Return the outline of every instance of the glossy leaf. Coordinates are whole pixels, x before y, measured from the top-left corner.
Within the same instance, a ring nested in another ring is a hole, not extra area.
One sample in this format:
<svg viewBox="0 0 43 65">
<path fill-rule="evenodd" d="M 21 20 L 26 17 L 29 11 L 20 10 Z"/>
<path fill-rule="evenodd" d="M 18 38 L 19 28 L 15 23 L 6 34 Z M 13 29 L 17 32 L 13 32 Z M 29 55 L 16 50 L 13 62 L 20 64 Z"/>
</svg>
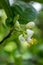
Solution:
<svg viewBox="0 0 43 65">
<path fill-rule="evenodd" d="M 9 0 L 3 0 L 5 1 L 1 0 L 0 1 L 0 7 L 5 10 L 6 13 L 8 17 L 13 17 L 12 11 L 10 7 Z"/>
<path fill-rule="evenodd" d="M 19 21 L 22 25 L 23 24 L 25 23 L 25 24 L 30 21 L 32 21 L 36 18 L 37 14 L 36 10 L 30 5 L 27 4 L 27 3 L 20 1 L 19 1 L 15 2 L 15 3 L 11 5 L 13 11 L 15 15 L 19 14 L 20 16 Z"/>
<path fill-rule="evenodd" d="M 38 3 L 43 3 L 43 1 L 41 0 L 32 0 L 30 1 L 40 2 Z"/>
<path fill-rule="evenodd" d="M 43 3 L 43 1 L 41 0 L 21 0 L 27 2 L 33 1 L 41 3 Z"/>
</svg>

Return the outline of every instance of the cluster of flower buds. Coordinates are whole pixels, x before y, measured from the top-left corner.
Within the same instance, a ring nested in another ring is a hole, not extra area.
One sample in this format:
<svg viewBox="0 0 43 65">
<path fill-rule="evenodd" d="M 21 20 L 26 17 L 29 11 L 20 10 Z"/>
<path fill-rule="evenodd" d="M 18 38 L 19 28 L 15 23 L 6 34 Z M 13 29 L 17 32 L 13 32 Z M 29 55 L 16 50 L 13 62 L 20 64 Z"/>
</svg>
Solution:
<svg viewBox="0 0 43 65">
<path fill-rule="evenodd" d="M 35 32 L 29 29 L 26 30 L 27 34 L 27 41 L 29 44 L 29 46 L 37 41 L 35 40 L 37 39 L 32 38 L 32 37 L 34 33 Z"/>
<path fill-rule="evenodd" d="M 35 32 L 29 29 L 26 30 L 27 35 L 26 40 L 21 33 L 20 37 L 19 35 L 19 38 L 20 42 L 24 44 L 25 46 L 27 44 L 28 46 L 27 42 L 29 42 L 33 39 L 30 37 L 32 37 L 34 33 Z"/>
<path fill-rule="evenodd" d="M 27 35 L 26 40 L 22 34 L 19 36 L 19 40 L 21 44 L 23 50 L 24 49 L 25 49 L 29 47 L 34 43 L 36 42 L 36 39 L 32 38 L 32 37 L 34 33 L 34 31 L 29 29 L 26 30 Z"/>
</svg>

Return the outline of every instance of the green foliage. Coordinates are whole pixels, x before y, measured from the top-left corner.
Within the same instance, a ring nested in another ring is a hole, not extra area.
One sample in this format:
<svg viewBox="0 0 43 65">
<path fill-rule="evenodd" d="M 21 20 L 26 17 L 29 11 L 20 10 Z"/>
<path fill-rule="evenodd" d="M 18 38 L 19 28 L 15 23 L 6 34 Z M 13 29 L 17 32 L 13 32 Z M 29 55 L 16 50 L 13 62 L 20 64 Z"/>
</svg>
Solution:
<svg viewBox="0 0 43 65">
<path fill-rule="evenodd" d="M 39 16 L 38 14 L 39 26 L 42 30 L 43 26 L 43 11 L 40 11 Z M 40 27 L 40 25 L 41 25 L 41 26 Z"/>
<path fill-rule="evenodd" d="M 38 26 L 38 29 L 39 27 L 42 33 L 41 37 L 43 37 L 43 10 L 41 11 L 40 11 L 37 17 L 37 18 L 39 22 L 37 26 Z"/>
<path fill-rule="evenodd" d="M 14 2 L 11 6 L 13 11 L 15 15 L 19 14 L 19 18 L 20 16 L 19 20 L 21 24 L 24 24 L 25 22 L 25 24 L 29 22 L 29 21 L 33 21 L 36 17 L 37 15 L 37 11 L 30 5 L 26 3 L 21 1 L 16 1 L 18 2 Z"/>
<path fill-rule="evenodd" d="M 3 0 L 5 1 L 1 0 L 0 1 L 0 7 L 4 9 L 8 17 L 13 17 L 12 12 L 10 7 L 9 0 Z"/>
<path fill-rule="evenodd" d="M 43 4 L 43 1 L 41 0 L 31 0 L 37 2 L 38 2 Z"/>
<path fill-rule="evenodd" d="M 27 2 L 33 1 L 41 3 L 43 3 L 43 1 L 41 0 L 21 0 Z"/>
<path fill-rule="evenodd" d="M 14 1 L 12 5 L 11 6 L 9 0 L 6 0 L 2 1 L 4 0 L 0 0 L 0 65 L 43 65 L 43 11 L 39 12 L 39 15 L 38 13 L 33 6 L 28 3 L 25 3 L 29 1 L 30 2 L 29 0 L 21 0 L 23 1 L 19 0 L 20 1 L 16 0 Z M 42 3 L 43 3 L 43 1 L 41 0 L 35 0 L 36 3 L 36 1 Z M 38 25 L 35 24 L 35 22 L 38 23 Z M 28 23 L 31 22 L 31 24 Z M 26 26 L 27 24 L 28 26 L 29 27 Z M 30 28 L 29 26 L 30 24 Z M 37 19 L 37 22 L 36 21 Z"/>
<path fill-rule="evenodd" d="M 10 6 L 9 2 L 8 4 L 4 4 L 4 3 L 6 3 L 6 1 L 4 2 L 1 0 L 0 3 L 2 3 L 3 4 L 2 6 L 5 9 L 6 13 L 8 16 L 9 17 L 10 14 L 10 17 L 14 16 L 13 16 L 18 14 L 20 15 L 20 18 L 19 21 L 20 21 L 20 23 L 24 24 L 25 23 L 29 22 L 30 21 L 34 20 L 36 17 L 37 16 L 37 13 L 36 10 L 31 5 L 29 5 L 26 3 L 21 1 L 14 1 L 14 3 Z M 4 7 L 3 5 L 5 5 Z M 12 12 L 12 13 L 9 13 Z M 7 10 L 9 10 L 7 11 Z M 12 10 L 14 10 L 12 11 Z M 8 4 L 9 4 L 9 5 Z M 11 11 L 10 10 L 11 10 Z M 27 12 L 27 13 L 26 12 Z"/>
</svg>

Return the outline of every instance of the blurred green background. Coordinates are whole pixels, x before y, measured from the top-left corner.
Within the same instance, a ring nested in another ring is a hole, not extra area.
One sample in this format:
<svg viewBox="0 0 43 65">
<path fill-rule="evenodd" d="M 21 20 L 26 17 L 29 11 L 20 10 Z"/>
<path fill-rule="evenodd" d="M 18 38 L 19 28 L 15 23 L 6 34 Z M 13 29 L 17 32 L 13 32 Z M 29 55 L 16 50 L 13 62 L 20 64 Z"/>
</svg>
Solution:
<svg viewBox="0 0 43 65">
<path fill-rule="evenodd" d="M 43 1 L 41 0 L 3 0 L 5 1 L 1 0 L 0 1 L 0 65 L 43 65 Z M 37 40 L 35 41 L 37 42 L 33 43 L 34 44 L 29 46 L 31 47 L 25 48 L 25 44 L 23 48 L 21 48 L 20 42 L 18 38 L 19 38 L 19 35 L 23 34 L 25 37 L 25 33 L 26 29 L 29 29 L 27 28 L 26 28 L 26 24 L 30 22 L 34 22 L 35 23 L 35 27 L 32 28 L 28 28 L 34 31 L 34 35 L 31 37 Z M 19 21 L 19 23 L 17 22 L 16 24 L 16 21 Z"/>
</svg>

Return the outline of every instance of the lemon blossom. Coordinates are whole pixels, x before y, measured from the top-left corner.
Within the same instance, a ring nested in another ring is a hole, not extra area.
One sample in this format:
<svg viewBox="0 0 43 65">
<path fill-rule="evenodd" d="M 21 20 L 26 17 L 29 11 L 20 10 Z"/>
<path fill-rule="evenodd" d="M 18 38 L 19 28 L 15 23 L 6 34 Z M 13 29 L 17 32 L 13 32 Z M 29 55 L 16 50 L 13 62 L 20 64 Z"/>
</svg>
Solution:
<svg viewBox="0 0 43 65">
<path fill-rule="evenodd" d="M 29 29 L 26 30 L 26 31 L 28 38 L 31 38 L 33 35 L 34 33 L 35 32 Z"/>
<path fill-rule="evenodd" d="M 35 24 L 34 22 L 30 22 L 26 24 L 26 27 L 28 28 L 32 28 L 36 25 Z"/>
<path fill-rule="evenodd" d="M 22 44 L 23 42 L 24 44 L 25 40 L 22 34 L 19 36 L 19 39 Z"/>
<path fill-rule="evenodd" d="M 34 31 L 29 29 L 26 30 L 27 35 L 27 39 L 26 39 L 29 44 L 31 42 L 32 44 L 32 37 L 34 33 Z"/>
<path fill-rule="evenodd" d="M 22 34 L 19 36 L 19 40 L 21 45 L 21 52 L 23 52 L 23 53 L 27 51 L 28 45 L 27 41 L 25 39 Z"/>
<path fill-rule="evenodd" d="M 34 44 L 37 40 L 33 38 L 32 39 L 30 42 L 30 44 Z"/>
<path fill-rule="evenodd" d="M 26 32 L 27 33 L 26 36 L 27 34 L 26 39 L 23 35 L 22 33 L 19 37 L 19 40 L 22 47 L 22 49 L 25 49 L 29 47 L 36 42 L 36 39 L 32 38 L 32 37 L 34 33 L 34 31 L 29 29 L 27 29 Z"/>
<path fill-rule="evenodd" d="M 27 46 L 28 46 L 28 43 L 32 40 L 31 36 L 32 37 L 34 33 L 35 32 L 29 29 L 26 30 L 27 35 L 26 40 L 21 33 L 20 37 L 19 35 L 19 40 L 22 45 Z"/>
<path fill-rule="evenodd" d="M 19 36 L 20 43 L 24 46 L 27 46 L 28 45 L 26 40 L 25 39 L 22 34 Z"/>
<path fill-rule="evenodd" d="M 28 37 L 27 40 L 27 41 L 29 44 L 32 39 Z"/>
</svg>

